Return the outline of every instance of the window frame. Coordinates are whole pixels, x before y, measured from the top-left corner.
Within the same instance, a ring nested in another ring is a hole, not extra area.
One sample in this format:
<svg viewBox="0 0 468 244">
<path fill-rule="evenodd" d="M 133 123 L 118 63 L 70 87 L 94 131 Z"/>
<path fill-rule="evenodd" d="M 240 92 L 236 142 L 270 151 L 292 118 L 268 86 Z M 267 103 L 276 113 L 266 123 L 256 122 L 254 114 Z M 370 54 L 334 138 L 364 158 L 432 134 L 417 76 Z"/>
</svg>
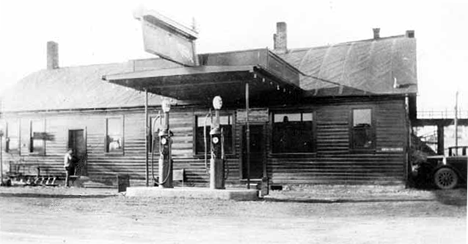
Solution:
<svg viewBox="0 0 468 244">
<path fill-rule="evenodd" d="M 232 156 L 236 154 L 236 147 L 235 143 L 236 133 L 236 120 L 235 113 L 231 111 L 220 111 L 220 117 L 225 116 L 231 116 L 231 130 L 232 138 L 231 142 L 232 148 L 232 152 L 229 152 L 225 151 L 225 155 L 228 156 Z M 200 117 L 205 117 L 207 113 L 195 113 L 193 117 L 193 149 L 192 149 L 194 157 L 203 157 L 204 155 L 204 151 L 201 152 L 197 152 L 197 127 L 198 129 L 197 118 Z M 211 129 L 211 125 L 209 130 L 208 128 L 207 130 L 207 134 L 209 137 L 209 133 Z M 208 148 L 207 152 L 209 155 L 210 151 Z M 206 144 L 210 143 L 209 139 Z M 214 112 L 213 114 L 213 120 L 214 118 Z"/>
<path fill-rule="evenodd" d="M 104 151 L 105 155 L 124 155 L 125 147 L 125 118 L 122 114 L 122 116 L 110 116 L 105 118 L 105 126 L 104 145 Z M 122 140 L 121 145 L 121 149 L 113 151 L 109 151 L 108 141 L 109 129 L 108 127 L 110 118 L 111 119 L 120 119 L 121 129 L 121 136 Z"/>
<path fill-rule="evenodd" d="M 16 154 L 20 155 L 21 149 L 21 122 L 19 119 L 15 121 L 7 121 L 5 124 L 6 131 L 5 134 L 5 152 L 8 153 L 12 154 Z M 17 130 L 18 134 L 16 135 L 17 141 L 17 149 L 14 150 L 10 149 L 11 141 L 10 139 L 11 135 L 10 137 L 11 130 L 10 132 L 11 124 L 12 123 L 17 123 Z"/>
<path fill-rule="evenodd" d="M 43 145 L 43 149 L 42 150 L 38 152 L 34 151 L 34 129 L 33 124 L 38 121 L 42 122 L 43 127 L 41 132 L 44 133 L 46 133 L 46 119 L 31 119 L 29 122 L 29 144 L 28 151 L 29 155 L 45 156 L 46 154 L 46 140 L 44 137 L 42 140 Z"/>
<path fill-rule="evenodd" d="M 316 129 L 317 114 L 314 109 L 297 109 L 293 110 L 272 110 L 270 114 L 271 128 L 270 143 L 270 147 L 269 151 L 272 156 L 280 157 L 283 156 L 302 156 L 300 155 L 309 156 L 313 156 L 317 154 L 317 127 Z M 312 140 L 311 138 L 312 146 L 312 151 L 308 152 L 274 152 L 274 138 L 275 122 L 274 120 L 275 114 L 301 114 L 301 119 L 306 112 L 312 114 Z"/>
<path fill-rule="evenodd" d="M 376 123 L 375 108 L 372 106 L 354 106 L 350 108 L 349 121 L 349 150 L 356 153 L 363 152 L 375 152 L 377 147 L 376 146 Z M 371 118 L 370 117 L 371 127 L 370 131 L 371 133 L 371 137 L 370 135 L 372 142 L 371 147 L 367 148 L 355 148 L 354 143 L 355 134 L 354 133 L 354 111 L 356 110 L 370 110 L 370 114 Z"/>
</svg>

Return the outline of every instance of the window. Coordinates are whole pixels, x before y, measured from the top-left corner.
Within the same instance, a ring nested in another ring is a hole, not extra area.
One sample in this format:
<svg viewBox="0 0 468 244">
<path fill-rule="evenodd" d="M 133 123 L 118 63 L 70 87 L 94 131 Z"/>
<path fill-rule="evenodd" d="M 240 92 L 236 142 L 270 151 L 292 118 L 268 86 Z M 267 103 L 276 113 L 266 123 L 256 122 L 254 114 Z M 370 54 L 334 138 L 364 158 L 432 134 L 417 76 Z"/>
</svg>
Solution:
<svg viewBox="0 0 468 244">
<path fill-rule="evenodd" d="M 273 136 L 272 149 L 273 153 L 310 153 L 314 151 L 313 140 L 313 112 L 301 112 L 299 113 L 277 113 L 273 115 Z"/>
<path fill-rule="evenodd" d="M 106 128 L 106 152 L 110 153 L 115 152 L 122 152 L 123 150 L 123 122 L 122 118 L 109 118 L 107 119 Z"/>
<path fill-rule="evenodd" d="M 45 136 L 46 138 L 45 131 L 45 121 L 43 120 L 32 120 L 30 124 L 30 153 L 34 153 L 43 154 L 45 153 Z"/>
<path fill-rule="evenodd" d="M 20 133 L 19 126 L 19 122 L 17 121 L 12 121 L 7 123 L 6 128 L 6 135 L 5 133 L 6 139 L 6 146 L 5 148 L 6 152 L 13 153 L 18 153 L 20 146 L 19 148 L 20 143 L 19 138 Z"/>
<path fill-rule="evenodd" d="M 224 115 L 220 117 L 220 126 L 223 131 L 224 135 L 224 148 L 225 154 L 233 154 L 233 134 L 232 123 L 233 123 L 231 115 Z M 195 143 L 196 141 L 195 150 L 195 154 L 203 154 L 205 151 L 205 144 L 203 135 L 204 135 L 205 116 L 196 116 L 196 128 Z M 211 145 L 210 141 L 211 141 L 209 133 L 211 129 L 211 122 L 210 118 L 206 118 L 206 136 L 207 152 L 210 152 Z"/>
<path fill-rule="evenodd" d="M 351 148 L 359 150 L 362 149 L 366 150 L 367 149 L 374 149 L 375 145 L 374 138 L 372 118 L 372 109 L 352 109 L 352 117 L 351 140 Z"/>
</svg>

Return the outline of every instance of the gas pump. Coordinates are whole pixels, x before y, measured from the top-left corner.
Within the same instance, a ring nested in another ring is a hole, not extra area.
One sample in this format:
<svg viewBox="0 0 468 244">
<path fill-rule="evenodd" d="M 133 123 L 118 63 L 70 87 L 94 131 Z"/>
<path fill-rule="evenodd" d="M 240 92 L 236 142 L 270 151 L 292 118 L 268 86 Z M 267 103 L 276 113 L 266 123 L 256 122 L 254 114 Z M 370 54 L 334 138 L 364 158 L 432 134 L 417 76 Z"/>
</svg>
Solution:
<svg viewBox="0 0 468 244">
<path fill-rule="evenodd" d="M 169 128 L 169 120 L 170 102 L 167 100 L 163 100 L 162 104 L 162 109 L 164 113 L 164 123 L 162 128 L 159 132 L 158 137 L 159 135 L 159 150 L 160 154 L 159 161 L 159 188 L 173 188 L 173 179 L 172 175 L 173 163 L 171 151 L 172 141 L 171 136 L 172 138 L 173 134 Z"/>
<path fill-rule="evenodd" d="M 224 168 L 224 140 L 220 124 L 220 120 L 219 111 L 222 106 L 222 100 L 220 96 L 216 96 L 213 100 L 213 106 L 215 109 L 215 119 L 213 125 L 213 127 L 210 132 L 211 153 L 210 166 L 210 189 L 225 189 Z"/>
</svg>

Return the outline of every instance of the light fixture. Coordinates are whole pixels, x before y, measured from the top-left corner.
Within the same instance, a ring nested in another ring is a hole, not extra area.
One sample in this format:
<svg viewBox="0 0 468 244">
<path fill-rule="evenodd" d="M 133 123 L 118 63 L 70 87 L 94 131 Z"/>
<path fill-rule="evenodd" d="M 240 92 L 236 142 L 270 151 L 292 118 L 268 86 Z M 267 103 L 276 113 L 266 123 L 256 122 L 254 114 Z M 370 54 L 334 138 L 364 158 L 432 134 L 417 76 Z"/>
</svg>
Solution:
<svg viewBox="0 0 468 244">
<path fill-rule="evenodd" d="M 213 99 L 213 107 L 217 110 L 221 109 L 223 103 L 222 102 L 222 98 L 219 96 L 215 96 Z"/>
<path fill-rule="evenodd" d="M 168 99 L 164 99 L 161 104 L 161 105 L 163 112 L 168 113 L 170 111 L 171 107 L 170 101 Z"/>
</svg>

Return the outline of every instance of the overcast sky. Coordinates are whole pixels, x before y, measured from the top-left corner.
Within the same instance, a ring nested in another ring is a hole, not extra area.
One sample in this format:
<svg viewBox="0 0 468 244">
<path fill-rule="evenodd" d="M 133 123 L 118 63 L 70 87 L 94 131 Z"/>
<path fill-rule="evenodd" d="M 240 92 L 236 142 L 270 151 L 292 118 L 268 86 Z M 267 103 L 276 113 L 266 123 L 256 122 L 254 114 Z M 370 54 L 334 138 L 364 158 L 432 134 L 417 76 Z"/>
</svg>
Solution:
<svg viewBox="0 0 468 244">
<path fill-rule="evenodd" d="M 53 40 L 59 43 L 60 67 L 104 63 L 123 62 L 130 59 L 149 58 L 153 56 L 144 52 L 139 22 L 133 18 L 133 10 L 142 5 L 159 12 L 183 24 L 191 25 L 194 17 L 199 31 L 197 46 L 198 53 L 217 52 L 269 47 L 273 48 L 273 34 L 276 30 L 276 22 L 285 21 L 288 26 L 288 48 L 311 47 L 372 38 L 372 28 L 381 27 L 381 37 L 404 34 L 406 30 L 415 30 L 417 41 L 417 51 L 419 94 L 419 109 L 444 109 L 453 110 L 456 90 L 460 91 L 460 106 L 468 110 L 468 78 L 465 72 L 468 68 L 468 1 L 461 0 L 437 1 L 355 1 L 316 1 L 278 1 L 274 0 L 262 1 L 247 0 L 219 1 L 160 1 L 156 0 L 118 1 L 85 0 L 71 1 L 40 0 L 42 1 L 0 0 L 0 93 L 6 87 L 30 73 L 46 67 L 46 41 Z"/>
</svg>

